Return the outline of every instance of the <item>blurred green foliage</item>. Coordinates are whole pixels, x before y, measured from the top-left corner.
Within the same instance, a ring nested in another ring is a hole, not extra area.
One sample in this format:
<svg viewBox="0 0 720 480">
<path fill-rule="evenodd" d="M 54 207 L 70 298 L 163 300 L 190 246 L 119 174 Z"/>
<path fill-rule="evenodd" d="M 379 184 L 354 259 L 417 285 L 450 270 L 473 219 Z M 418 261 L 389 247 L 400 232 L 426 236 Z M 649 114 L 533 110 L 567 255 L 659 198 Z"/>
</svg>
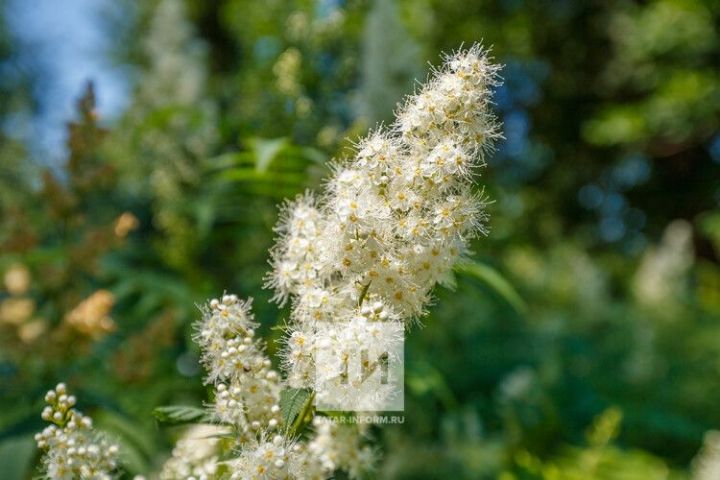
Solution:
<svg viewBox="0 0 720 480">
<path fill-rule="evenodd" d="M 32 76 L 12 67 L 17 52 L 5 27 L 0 32 L 0 117 L 0 275 L 0 463 L 4 479 L 29 478 L 33 473 L 32 433 L 40 428 L 39 407 L 45 390 L 61 379 L 68 382 L 100 426 L 116 436 L 127 453 L 123 460 L 127 474 L 148 473 L 164 460 L 176 430 L 157 428 L 151 411 L 160 404 L 200 405 L 205 398 L 190 325 L 197 315 L 195 304 L 226 289 L 255 299 L 254 308 L 267 339 L 277 339 L 286 313 L 269 304 L 262 282 L 279 201 L 318 186 L 331 158 L 343 158 L 354 140 L 380 121 L 388 121 L 395 105 L 440 53 L 483 39 L 506 69 L 495 99 L 506 137 L 480 179 L 491 197 L 491 234 L 475 244 L 476 259 L 458 269 L 457 290 L 441 290 L 430 317 L 407 337 L 405 423 L 376 430 L 384 456 L 377 473 L 379 478 L 616 479 L 712 479 L 720 466 L 719 441 L 711 430 L 720 430 L 720 186 L 720 81 L 718 77 L 720 4 L 709 0 L 654 0 L 646 2 L 407 0 L 179 1 L 121 2 L 134 16 L 117 33 L 116 57 L 137 70 L 136 86 L 125 113 L 109 123 L 95 107 L 92 87 L 81 93 L 75 118 L 69 123 L 66 162 L 50 170 L 6 127 L 18 113 L 32 114 Z"/>
</svg>

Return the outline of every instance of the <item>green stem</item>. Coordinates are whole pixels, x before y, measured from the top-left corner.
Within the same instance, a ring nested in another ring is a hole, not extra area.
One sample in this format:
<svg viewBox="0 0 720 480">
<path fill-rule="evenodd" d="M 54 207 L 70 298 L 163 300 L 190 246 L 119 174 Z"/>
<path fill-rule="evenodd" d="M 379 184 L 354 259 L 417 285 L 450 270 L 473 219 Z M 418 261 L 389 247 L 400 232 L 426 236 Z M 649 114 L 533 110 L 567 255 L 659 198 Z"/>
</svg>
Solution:
<svg viewBox="0 0 720 480">
<path fill-rule="evenodd" d="M 301 410 L 298 414 L 293 423 L 289 431 L 289 436 L 292 437 L 298 436 L 300 432 L 305 423 L 304 421 L 306 416 L 309 414 L 313 406 L 313 402 L 315 397 L 315 393 L 316 392 L 312 391 L 305 401 Z"/>
<path fill-rule="evenodd" d="M 365 285 L 364 285 L 361 291 L 360 296 L 358 302 L 358 306 L 361 306 L 368 292 L 370 286 L 372 282 L 372 280 L 371 280 Z"/>
</svg>

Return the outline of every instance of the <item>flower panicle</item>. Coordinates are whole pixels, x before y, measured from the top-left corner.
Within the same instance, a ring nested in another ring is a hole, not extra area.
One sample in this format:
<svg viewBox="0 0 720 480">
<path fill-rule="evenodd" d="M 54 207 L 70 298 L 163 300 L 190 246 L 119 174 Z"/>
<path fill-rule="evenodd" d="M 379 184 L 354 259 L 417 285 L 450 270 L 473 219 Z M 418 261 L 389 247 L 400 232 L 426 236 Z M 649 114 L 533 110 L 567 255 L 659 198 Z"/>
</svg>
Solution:
<svg viewBox="0 0 720 480">
<path fill-rule="evenodd" d="M 39 448 L 44 451 L 42 463 L 46 478 L 54 480 L 69 480 L 73 479 L 92 480 L 110 480 L 117 466 L 119 451 L 118 446 L 110 441 L 102 434 L 94 430 L 92 419 L 74 408 L 77 401 L 75 396 L 70 395 L 65 384 L 61 383 L 46 393 L 45 399 L 47 405 L 42 412 L 42 419 L 50 423 L 42 432 L 35 435 L 35 440 Z"/>
<path fill-rule="evenodd" d="M 289 384 L 294 387 L 312 386 L 312 373 L 320 368 L 315 357 L 319 349 L 332 348 L 341 351 L 346 347 L 328 324 L 357 324 L 351 329 L 361 333 L 367 320 L 362 309 L 377 308 L 384 313 L 384 318 L 375 320 L 410 325 L 426 314 L 435 284 L 453 286 L 453 266 L 469 253 L 469 240 L 487 232 L 486 196 L 473 186 L 479 170 L 485 163 L 484 158 L 500 135 L 498 122 L 492 112 L 492 91 L 499 83 L 499 67 L 492 62 L 487 49 L 476 45 L 445 55 L 443 66 L 433 70 L 426 83 L 402 102 L 390 127 L 379 126 L 354 144 L 352 158 L 333 164 L 331 175 L 318 196 L 307 193 L 285 204 L 276 230 L 280 235 L 271 253 L 272 272 L 266 285 L 275 289 L 274 299 L 282 305 L 291 299 L 292 313 L 282 356 Z"/>
<path fill-rule="evenodd" d="M 202 318 L 196 325 L 195 340 L 201 348 L 201 360 L 207 371 L 206 382 L 215 386 L 215 397 L 212 407 L 214 415 L 221 423 L 234 426 L 243 438 L 249 438 L 266 431 L 277 429 L 281 421 L 279 403 L 281 379 L 265 352 L 263 342 L 255 337 L 256 324 L 251 309 L 252 299 L 244 301 L 233 294 L 226 294 L 218 299 L 212 299 L 202 309 Z"/>
</svg>

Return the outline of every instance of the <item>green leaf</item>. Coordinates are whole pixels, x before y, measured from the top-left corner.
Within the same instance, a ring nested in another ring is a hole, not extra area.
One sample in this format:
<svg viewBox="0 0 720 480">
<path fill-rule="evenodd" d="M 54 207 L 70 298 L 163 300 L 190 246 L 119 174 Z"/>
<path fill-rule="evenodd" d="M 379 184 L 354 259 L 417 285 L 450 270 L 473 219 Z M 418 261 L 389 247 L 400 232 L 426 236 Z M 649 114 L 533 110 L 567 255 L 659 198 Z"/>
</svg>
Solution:
<svg viewBox="0 0 720 480">
<path fill-rule="evenodd" d="M 267 182 L 273 184 L 280 184 L 298 187 L 302 186 L 306 179 L 306 175 L 301 173 L 274 171 L 272 172 L 258 171 L 241 167 L 225 170 L 219 175 L 220 179 L 237 182 Z"/>
<path fill-rule="evenodd" d="M 210 420 L 207 413 L 204 409 L 192 406 L 163 406 L 153 409 L 153 416 L 159 421 L 163 423 L 178 425 L 181 424 L 196 423 Z"/>
<path fill-rule="evenodd" d="M 427 362 L 418 361 L 413 363 L 406 373 L 405 378 L 407 386 L 415 395 L 420 396 L 430 393 L 440 400 L 448 411 L 455 410 L 459 407 L 459 403 L 441 372 Z"/>
<path fill-rule="evenodd" d="M 248 140 L 248 143 L 254 152 L 256 159 L 255 165 L 258 172 L 266 172 L 271 163 L 282 149 L 286 146 L 288 142 L 286 138 L 282 138 L 273 139 L 253 138 Z"/>
<path fill-rule="evenodd" d="M 286 390 L 281 391 L 280 398 L 280 405 L 283 422 L 287 430 L 290 427 L 297 416 L 303 409 L 307 401 L 311 396 L 311 392 L 306 389 L 291 388 Z"/>
<path fill-rule="evenodd" d="M 462 262 L 455 267 L 455 271 L 460 274 L 468 275 L 479 280 L 495 292 L 520 314 L 526 313 L 527 308 L 526 304 L 522 298 L 509 281 L 504 278 L 497 270 L 488 265 L 475 262 Z"/>
<path fill-rule="evenodd" d="M 363 286 L 361 291 L 360 294 L 358 302 L 358 306 L 362 306 L 362 304 L 364 300 L 370 286 L 372 282 L 372 280 L 370 280 L 367 284 Z"/>
<path fill-rule="evenodd" d="M 31 435 L 10 438 L 0 443 L 0 464 L 2 472 L 2 478 L 6 480 L 22 480 L 28 477 L 32 465 L 32 461 L 36 451 L 35 443 Z"/>
<path fill-rule="evenodd" d="M 327 155 L 321 151 L 311 147 L 302 147 L 300 152 L 303 157 L 318 165 L 325 166 L 327 159 Z"/>
<path fill-rule="evenodd" d="M 133 474 L 140 474 L 149 470 L 150 466 L 150 461 L 156 449 L 156 443 L 152 432 L 135 423 L 131 418 L 109 411 L 102 411 L 95 414 L 95 423 L 98 429 L 109 435 L 113 442 L 117 443 L 122 453 L 120 461 L 126 470 Z"/>
</svg>

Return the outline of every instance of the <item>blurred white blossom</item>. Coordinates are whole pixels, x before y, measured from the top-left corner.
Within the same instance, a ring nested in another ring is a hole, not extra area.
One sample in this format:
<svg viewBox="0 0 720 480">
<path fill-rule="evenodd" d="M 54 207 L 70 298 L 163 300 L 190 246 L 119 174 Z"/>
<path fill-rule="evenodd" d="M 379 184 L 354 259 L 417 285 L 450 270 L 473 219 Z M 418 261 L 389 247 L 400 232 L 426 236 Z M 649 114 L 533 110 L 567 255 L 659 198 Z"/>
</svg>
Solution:
<svg viewBox="0 0 720 480">
<path fill-rule="evenodd" d="M 693 262 L 692 227 L 685 220 L 676 220 L 667 226 L 663 235 L 661 242 L 657 247 L 648 249 L 634 278 L 634 292 L 638 302 L 643 305 L 661 310 L 673 307 L 684 293 L 687 286 L 687 275 Z"/>
<path fill-rule="evenodd" d="M 692 463 L 692 480 L 715 480 L 720 478 L 720 432 L 716 431 L 710 431 L 705 434 L 702 448 Z"/>
<path fill-rule="evenodd" d="M 178 441 L 172 452 L 172 456 L 164 465 L 160 476 L 160 480 L 174 480 L 183 479 L 208 480 L 213 479 L 218 472 L 218 465 L 220 452 L 219 445 L 220 440 L 219 436 L 227 433 L 227 428 L 213 425 L 200 424 L 190 427 Z"/>
</svg>

